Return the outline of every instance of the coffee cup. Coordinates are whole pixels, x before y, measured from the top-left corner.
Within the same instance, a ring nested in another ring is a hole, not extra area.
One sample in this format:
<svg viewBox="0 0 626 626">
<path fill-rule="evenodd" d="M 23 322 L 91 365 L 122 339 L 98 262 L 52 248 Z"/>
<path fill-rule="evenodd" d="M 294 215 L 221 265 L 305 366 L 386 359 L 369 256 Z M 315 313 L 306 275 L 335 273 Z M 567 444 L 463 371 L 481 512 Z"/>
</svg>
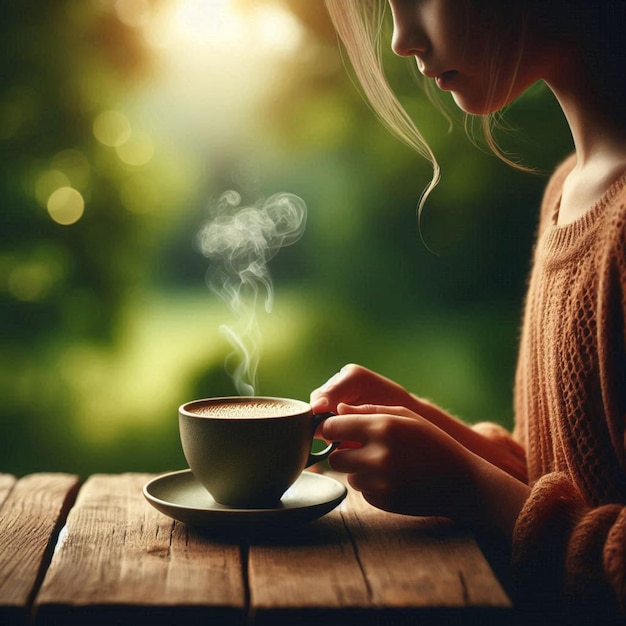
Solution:
<svg viewBox="0 0 626 626">
<path fill-rule="evenodd" d="M 332 414 L 314 414 L 308 403 L 296 399 L 255 396 L 234 396 L 201 399 L 188 402 L 179 407 L 179 428 L 183 452 L 195 479 L 206 488 L 217 503 L 236 508 L 271 508 L 279 506 L 281 497 L 306 467 L 325 459 L 338 444 L 332 443 L 319 453 L 311 450 L 315 432 L 320 423 Z"/>
</svg>

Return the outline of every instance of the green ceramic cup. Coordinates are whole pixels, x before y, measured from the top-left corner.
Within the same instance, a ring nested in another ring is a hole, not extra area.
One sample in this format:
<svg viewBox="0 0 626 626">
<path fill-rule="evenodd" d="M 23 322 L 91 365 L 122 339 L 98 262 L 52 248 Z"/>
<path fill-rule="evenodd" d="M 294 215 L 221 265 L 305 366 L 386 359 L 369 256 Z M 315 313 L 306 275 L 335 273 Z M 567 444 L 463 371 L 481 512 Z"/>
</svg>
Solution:
<svg viewBox="0 0 626 626">
<path fill-rule="evenodd" d="M 238 396 L 201 399 L 185 403 L 179 407 L 179 428 L 184 455 L 196 480 L 206 488 L 217 503 L 236 508 L 273 508 L 279 506 L 281 497 L 306 467 L 325 459 L 338 444 L 333 442 L 320 452 L 311 452 L 312 443 L 317 426 L 331 414 L 314 414 L 309 404 L 295 399 L 254 396 Z"/>
</svg>

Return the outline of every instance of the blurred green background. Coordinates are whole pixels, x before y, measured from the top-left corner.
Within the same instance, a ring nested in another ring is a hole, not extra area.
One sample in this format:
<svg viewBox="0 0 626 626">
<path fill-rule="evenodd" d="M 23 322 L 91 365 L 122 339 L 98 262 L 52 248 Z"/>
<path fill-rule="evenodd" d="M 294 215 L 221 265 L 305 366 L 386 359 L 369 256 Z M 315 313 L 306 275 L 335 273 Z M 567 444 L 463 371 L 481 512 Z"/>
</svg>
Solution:
<svg viewBox="0 0 626 626">
<path fill-rule="evenodd" d="M 177 406 L 192 398 L 236 393 L 223 363 L 230 348 L 218 328 L 230 315 L 224 303 L 209 290 L 204 279 L 210 262 L 197 251 L 196 237 L 207 218 L 207 206 L 226 190 L 235 188 L 248 203 L 283 190 L 301 196 L 308 206 L 308 224 L 301 241 L 280 251 L 270 264 L 276 298 L 272 314 L 259 316 L 263 337 L 257 393 L 308 399 L 309 393 L 347 362 L 358 362 L 388 376 L 472 422 L 486 419 L 512 425 L 511 399 L 518 327 L 538 207 L 547 173 L 571 150 L 570 138 L 558 108 L 546 88 L 538 85 L 506 113 L 507 127 L 499 135 L 503 145 L 544 174 L 521 173 L 470 142 L 456 113 L 452 129 L 415 83 L 407 61 L 387 56 L 390 79 L 436 152 L 443 170 L 443 182 L 429 199 L 422 218 L 420 239 L 415 207 L 430 175 L 429 165 L 384 131 L 352 83 L 321 0 L 20 0 L 1 5 L 2 79 L 0 98 L 1 187 L 0 238 L 0 470 L 20 475 L 35 471 L 161 471 L 185 467 L 177 434 Z"/>
</svg>

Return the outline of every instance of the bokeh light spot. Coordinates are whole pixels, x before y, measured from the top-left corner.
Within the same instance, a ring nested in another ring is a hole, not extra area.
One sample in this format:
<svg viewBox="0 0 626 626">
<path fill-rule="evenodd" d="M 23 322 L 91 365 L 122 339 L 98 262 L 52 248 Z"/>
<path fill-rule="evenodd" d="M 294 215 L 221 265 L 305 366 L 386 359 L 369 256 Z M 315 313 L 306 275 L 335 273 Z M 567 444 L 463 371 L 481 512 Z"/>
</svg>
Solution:
<svg viewBox="0 0 626 626">
<path fill-rule="evenodd" d="M 116 148 L 119 159 L 128 165 L 135 166 L 141 166 L 147 164 L 152 158 L 154 154 L 154 148 L 152 140 L 148 134 L 140 132 L 132 132 L 129 139 L 124 143 Z"/>
<path fill-rule="evenodd" d="M 118 147 L 124 144 L 131 137 L 131 126 L 129 120 L 122 112 L 114 110 L 107 110 L 98 115 L 93 124 L 93 133 L 97 140 L 109 147 Z"/>
<path fill-rule="evenodd" d="M 36 302 L 45 298 L 54 283 L 54 277 L 51 268 L 40 262 L 26 262 L 18 265 L 12 269 L 8 276 L 8 289 L 10 294 L 15 298 L 23 302 Z"/>
<path fill-rule="evenodd" d="M 54 191 L 50 196 L 47 203 L 47 208 L 51 218 L 57 223 L 63 225 L 70 225 L 76 223 L 82 216 L 84 212 L 85 204 L 83 197 L 79 191 L 68 186 L 64 186 Z"/>
<path fill-rule="evenodd" d="M 34 188 L 35 198 L 42 207 L 47 208 L 48 201 L 53 192 L 59 188 L 71 186 L 71 181 L 65 173 L 56 169 L 51 169 L 45 171 L 38 176 L 35 182 Z"/>
<path fill-rule="evenodd" d="M 91 168 L 88 159 L 81 151 L 73 149 L 67 149 L 59 152 L 52 158 L 52 165 L 53 169 L 60 171 L 69 178 L 70 184 L 58 185 L 55 188 L 62 186 L 71 186 L 77 189 L 85 189 L 88 187 L 91 175 Z"/>
<path fill-rule="evenodd" d="M 16 299 L 25 302 L 37 302 L 45 299 L 64 281 L 68 273 L 69 259 L 65 249 L 58 245 L 38 242 L 33 248 L 21 248 L 18 255 L 8 255 L 0 256 L 0 291 L 6 292 Z"/>
</svg>

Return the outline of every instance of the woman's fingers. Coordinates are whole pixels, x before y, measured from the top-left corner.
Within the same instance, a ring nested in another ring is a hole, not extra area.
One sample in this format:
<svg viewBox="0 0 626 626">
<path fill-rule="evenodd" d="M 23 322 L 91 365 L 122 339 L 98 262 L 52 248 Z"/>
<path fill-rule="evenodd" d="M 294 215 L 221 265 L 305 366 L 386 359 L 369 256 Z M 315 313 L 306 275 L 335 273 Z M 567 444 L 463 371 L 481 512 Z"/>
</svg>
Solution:
<svg viewBox="0 0 626 626">
<path fill-rule="evenodd" d="M 322 436 L 329 441 L 349 441 L 361 443 L 365 442 L 365 432 L 361 423 L 364 420 L 360 417 L 357 419 L 350 415 L 337 415 L 339 416 L 329 418 L 322 424 Z"/>
<path fill-rule="evenodd" d="M 353 448 L 339 449 L 333 452 L 329 459 L 329 463 L 332 469 L 339 472 L 351 474 L 354 473 L 366 472 L 370 470 L 372 463 L 367 452 L 362 447 L 357 449 Z"/>
<path fill-rule="evenodd" d="M 398 384 L 364 367 L 354 364 L 348 364 L 319 388 L 312 392 L 310 402 L 314 411 L 336 410 L 337 405 L 341 402 L 357 404 L 365 402 L 390 403 L 395 404 L 400 402 L 400 398 L 409 397 L 406 391 Z"/>
<path fill-rule="evenodd" d="M 404 422 L 406 417 L 417 417 L 404 407 L 385 407 L 373 405 L 364 405 L 355 407 L 347 405 L 340 405 L 339 409 L 341 413 L 335 417 L 328 418 L 324 424 L 323 435 L 325 439 L 348 443 L 333 452 L 329 459 L 330 466 L 334 470 L 349 474 L 362 474 L 370 476 L 354 480 L 372 480 L 374 475 L 379 476 L 394 465 L 393 452 L 393 441 L 402 425 L 399 421 Z M 374 487 L 368 483 L 358 490 L 372 489 Z M 416 426 L 413 418 L 410 423 Z M 379 488 L 378 482 L 375 487 Z"/>
<path fill-rule="evenodd" d="M 364 496 L 372 498 L 379 496 L 377 495 L 387 491 L 389 487 L 388 482 L 384 480 L 381 476 L 374 473 L 362 473 L 358 474 L 350 474 L 347 480 L 351 487 L 357 491 L 362 492 Z"/>
<path fill-rule="evenodd" d="M 359 390 L 354 390 L 350 392 L 351 387 L 349 383 L 350 373 L 350 366 L 345 366 L 320 387 L 312 392 L 310 398 L 310 403 L 314 411 L 318 412 L 329 410 L 335 410 L 339 399 L 343 396 L 350 401 L 355 400 L 354 396 Z"/>
<path fill-rule="evenodd" d="M 338 405 L 337 410 L 339 415 L 349 414 L 366 415 L 383 414 L 400 416 L 401 417 L 416 417 L 416 414 L 405 406 L 393 406 L 367 403 L 356 405 L 343 402 Z"/>
<path fill-rule="evenodd" d="M 369 404 L 355 406 L 342 403 L 337 407 L 338 415 L 325 420 L 322 429 L 322 435 L 325 439 L 335 441 L 347 441 L 364 443 L 373 438 L 379 438 L 384 435 L 389 423 L 388 416 L 397 417 L 418 418 L 416 414 L 404 407 L 392 407 Z"/>
</svg>

